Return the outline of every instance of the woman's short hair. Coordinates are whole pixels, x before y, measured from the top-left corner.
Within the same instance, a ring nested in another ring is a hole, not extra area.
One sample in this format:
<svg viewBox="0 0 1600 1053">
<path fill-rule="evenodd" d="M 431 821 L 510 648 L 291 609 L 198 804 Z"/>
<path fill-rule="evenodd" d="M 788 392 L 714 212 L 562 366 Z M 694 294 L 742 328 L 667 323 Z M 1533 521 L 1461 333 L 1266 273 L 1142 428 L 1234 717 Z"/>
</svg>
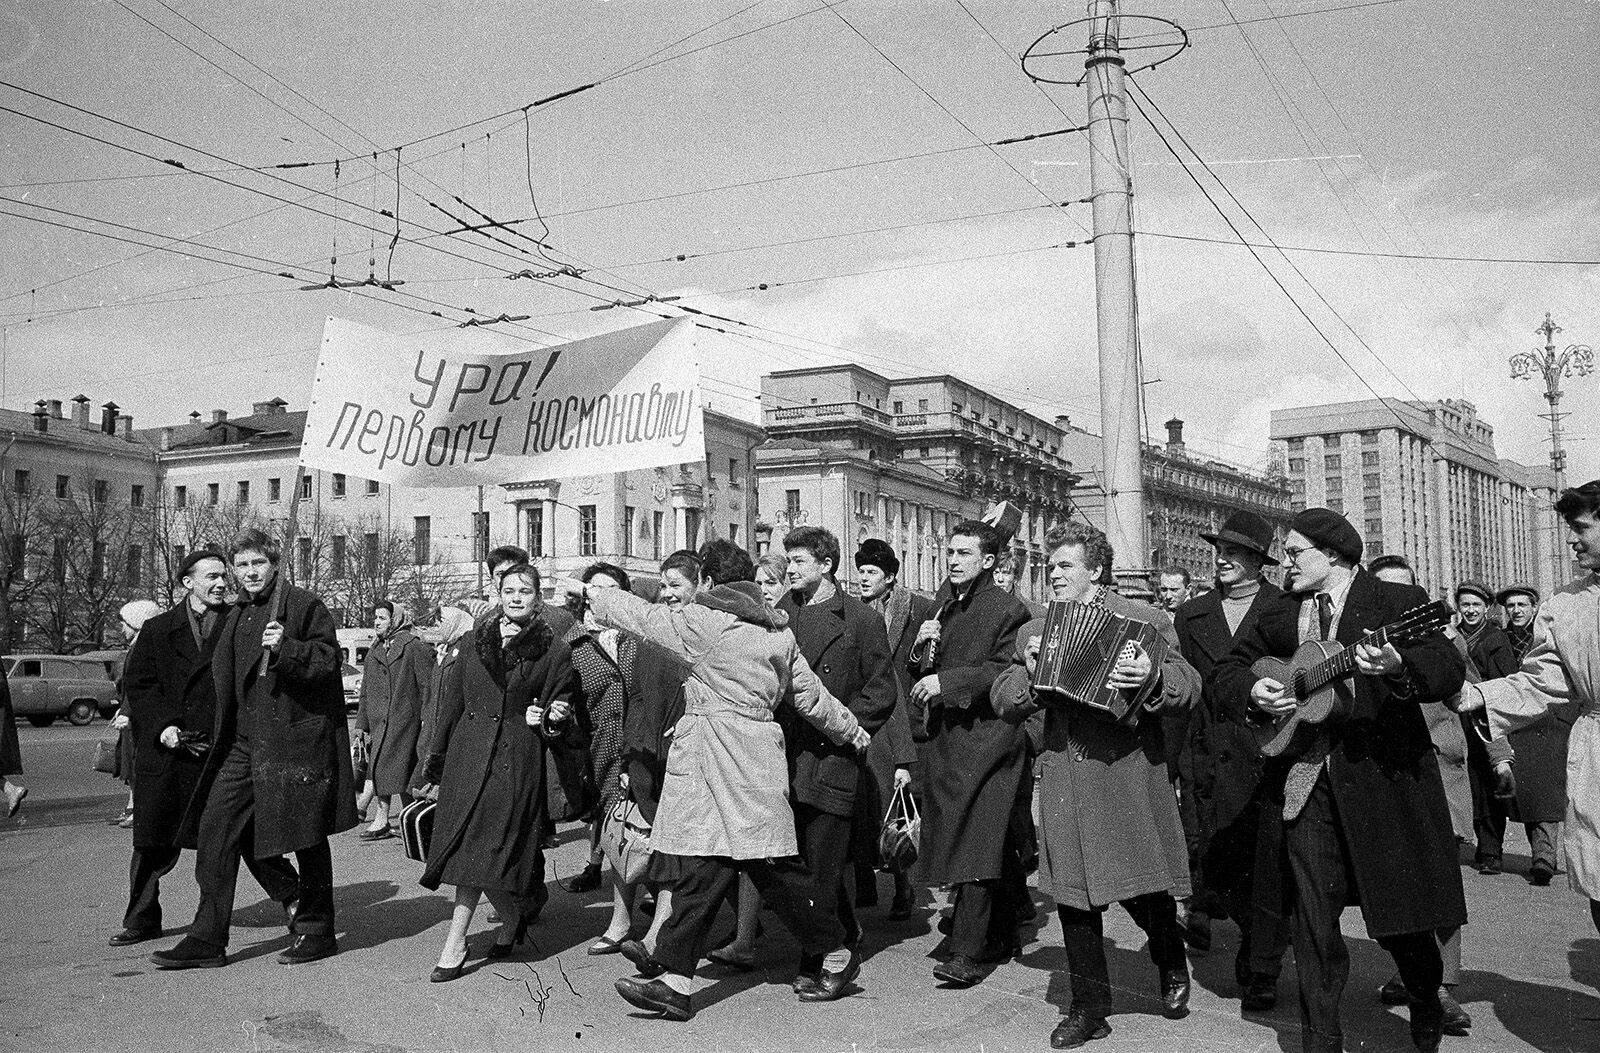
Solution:
<svg viewBox="0 0 1600 1053">
<path fill-rule="evenodd" d="M 587 567 L 581 574 L 580 580 L 587 585 L 595 576 L 605 576 L 611 578 L 623 591 L 631 591 L 631 581 L 626 571 L 615 565 L 604 562 L 596 562 Z"/>
<path fill-rule="evenodd" d="M 697 585 L 701 582 L 702 574 L 701 561 L 695 553 L 689 550 L 679 550 L 672 553 L 662 561 L 660 573 L 664 574 L 670 570 L 676 570 L 687 580 L 693 584 Z"/>
<path fill-rule="evenodd" d="M 542 593 L 542 585 L 540 573 L 536 567 L 528 563 L 524 562 L 511 565 L 498 575 L 499 581 L 502 588 L 506 580 L 517 576 L 526 577 L 531 580 L 535 593 Z"/>
<path fill-rule="evenodd" d="M 769 551 L 756 562 L 757 569 L 765 569 L 778 582 L 785 582 L 787 574 L 788 561 L 785 555 L 775 551 Z"/>
</svg>

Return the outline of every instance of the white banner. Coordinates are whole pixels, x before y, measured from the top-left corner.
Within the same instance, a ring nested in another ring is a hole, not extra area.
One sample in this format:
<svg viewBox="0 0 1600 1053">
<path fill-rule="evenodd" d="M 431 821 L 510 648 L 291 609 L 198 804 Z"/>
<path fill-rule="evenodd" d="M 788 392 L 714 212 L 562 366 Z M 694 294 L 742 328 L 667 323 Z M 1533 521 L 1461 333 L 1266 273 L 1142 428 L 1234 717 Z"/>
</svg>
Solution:
<svg viewBox="0 0 1600 1053">
<path fill-rule="evenodd" d="M 694 324 L 686 320 L 670 319 L 549 348 L 515 349 L 477 329 L 402 337 L 331 316 L 327 321 L 300 456 L 302 465 L 396 485 L 435 488 L 578 476 L 705 460 Z"/>
</svg>

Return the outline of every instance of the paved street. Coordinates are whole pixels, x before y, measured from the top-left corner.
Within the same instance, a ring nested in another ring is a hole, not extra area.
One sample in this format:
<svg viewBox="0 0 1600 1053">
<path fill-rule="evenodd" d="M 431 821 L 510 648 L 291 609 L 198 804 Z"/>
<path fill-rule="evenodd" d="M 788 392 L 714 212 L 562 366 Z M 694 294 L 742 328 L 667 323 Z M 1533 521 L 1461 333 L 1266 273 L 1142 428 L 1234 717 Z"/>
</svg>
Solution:
<svg viewBox="0 0 1600 1053">
<path fill-rule="evenodd" d="M 110 1050 L 276 1050 L 345 1053 L 451 1050 L 800 1050 L 830 1053 L 863 1049 L 980 1051 L 1048 1049 L 1048 1034 L 1067 998 L 1057 924 L 1051 919 L 1016 960 L 970 991 L 938 990 L 930 977 L 933 913 L 896 926 L 867 911 L 869 953 L 859 993 L 834 1005 L 800 1006 L 786 984 L 794 947 L 769 915 L 761 972 L 722 976 L 696 996 L 697 1019 L 678 1025 L 634 1015 L 611 988 L 628 967 L 619 956 L 588 958 L 583 950 L 604 925 L 610 902 L 602 891 L 580 898 L 555 890 L 532 949 L 511 962 L 483 963 L 448 986 L 427 983 L 447 923 L 447 899 L 417 887 L 418 865 L 405 859 L 397 840 L 367 845 L 348 833 L 334 842 L 341 953 L 336 959 L 288 969 L 273 960 L 287 942 L 278 911 L 243 874 L 229 967 L 219 971 L 164 973 L 145 957 L 174 938 L 120 951 L 105 946 L 122 914 L 130 834 L 103 821 L 119 809 L 120 784 L 87 768 L 105 723 L 86 727 L 19 728 L 31 795 L 18 821 L 0 821 L 0 880 L 10 899 L 0 918 L 6 977 L 0 988 L 0 1050 L 39 1053 Z M 1472 921 L 1466 933 L 1461 999 L 1477 1023 L 1470 1038 L 1445 1038 L 1445 1051 L 1600 1051 L 1600 949 L 1582 900 L 1563 886 L 1534 890 L 1517 872 L 1486 879 L 1468 871 L 1466 885 Z M 1298 1051 L 1291 967 L 1277 1012 L 1244 1020 L 1231 999 L 1232 927 L 1218 925 L 1218 948 L 1192 960 L 1196 983 L 1192 1016 L 1177 1024 L 1160 1018 L 1152 997 L 1155 978 L 1132 922 L 1113 909 L 1107 927 L 1119 1000 L 1111 1037 L 1086 1047 L 1100 1053 L 1123 1051 Z M 1345 1019 L 1349 1049 L 1409 1050 L 1404 1013 L 1379 1006 L 1372 992 L 1388 975 L 1387 962 L 1352 910 L 1345 915 L 1354 958 Z M 186 924 L 196 903 L 188 854 L 163 888 L 169 926 Z M 554 876 L 567 876 L 583 861 L 582 833 L 572 826 L 551 859 Z M 1525 844 L 1513 840 L 1507 861 L 1514 872 L 1526 866 Z M 491 939 L 481 913 L 472 947 L 480 955 Z"/>
</svg>

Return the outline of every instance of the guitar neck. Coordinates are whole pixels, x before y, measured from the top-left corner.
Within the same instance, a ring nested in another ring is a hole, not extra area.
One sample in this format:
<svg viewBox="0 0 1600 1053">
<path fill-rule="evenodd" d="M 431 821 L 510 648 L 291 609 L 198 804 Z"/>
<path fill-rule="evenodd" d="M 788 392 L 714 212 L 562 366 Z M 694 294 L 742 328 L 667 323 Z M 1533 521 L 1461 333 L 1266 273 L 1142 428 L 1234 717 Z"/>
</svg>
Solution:
<svg viewBox="0 0 1600 1053">
<path fill-rule="evenodd" d="M 1306 671 L 1304 678 L 1306 694 L 1311 693 L 1355 671 L 1355 647 L 1365 644 L 1381 647 L 1388 642 L 1388 627 L 1386 626 L 1363 637 L 1355 644 L 1343 650 Z"/>
</svg>

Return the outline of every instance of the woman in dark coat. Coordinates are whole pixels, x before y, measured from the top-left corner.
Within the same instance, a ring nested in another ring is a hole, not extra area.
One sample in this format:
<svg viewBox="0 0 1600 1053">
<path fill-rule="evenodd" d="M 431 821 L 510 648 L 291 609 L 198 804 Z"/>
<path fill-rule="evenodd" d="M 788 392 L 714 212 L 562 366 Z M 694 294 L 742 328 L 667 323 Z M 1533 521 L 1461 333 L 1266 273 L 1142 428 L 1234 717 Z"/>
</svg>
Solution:
<svg viewBox="0 0 1600 1053">
<path fill-rule="evenodd" d="M 446 883 L 456 886 L 453 919 L 431 981 L 444 982 L 460 977 L 467 954 L 467 932 L 481 896 L 486 893 L 505 925 L 489 956 L 509 956 L 546 898 L 541 833 L 546 812 L 545 743 L 580 732 L 573 708 L 578 686 L 569 648 L 543 619 L 538 571 L 524 564 L 507 571 L 499 584 L 499 616 L 482 620 L 465 640 L 451 674 L 446 679 L 424 774 L 425 783 L 437 786 L 438 804 L 427 863 L 420 884 L 433 890 Z"/>
<path fill-rule="evenodd" d="M 371 801 L 376 804 L 370 824 L 361 836 L 364 841 L 393 837 L 389 824 L 390 798 L 399 794 L 406 802 L 414 763 L 421 713 L 428 691 L 434 657 L 429 647 L 412 632 L 412 621 L 406 606 L 385 600 L 376 604 L 373 621 L 376 638 L 367 655 L 354 732 L 368 744 L 368 769 L 366 782 L 358 799 L 358 810 Z"/>
<path fill-rule="evenodd" d="M 438 627 L 440 638 L 435 647 L 435 655 L 431 669 L 428 690 L 423 702 L 419 720 L 414 768 L 415 782 L 421 781 L 424 766 L 430 751 L 445 681 L 459 657 L 464 638 L 473 627 L 474 619 L 466 610 L 458 607 L 443 607 L 440 612 Z"/>
<path fill-rule="evenodd" d="M 14 715 L 10 699 L 9 685 L 2 668 L 0 670 L 0 779 L 5 799 L 6 817 L 10 818 L 17 812 L 28 792 L 25 787 L 10 780 L 9 775 L 22 773 L 23 769 Z"/>
</svg>

